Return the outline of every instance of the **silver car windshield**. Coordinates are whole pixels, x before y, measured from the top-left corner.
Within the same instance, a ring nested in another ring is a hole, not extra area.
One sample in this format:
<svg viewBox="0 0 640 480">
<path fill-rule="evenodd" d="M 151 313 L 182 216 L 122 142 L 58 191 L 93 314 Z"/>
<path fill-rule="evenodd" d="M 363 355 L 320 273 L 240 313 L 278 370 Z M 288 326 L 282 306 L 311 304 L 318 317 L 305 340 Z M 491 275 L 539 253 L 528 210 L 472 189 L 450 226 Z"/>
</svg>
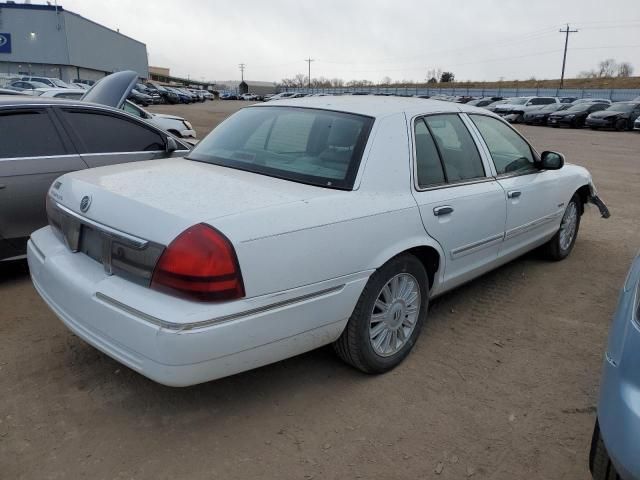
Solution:
<svg viewBox="0 0 640 480">
<path fill-rule="evenodd" d="M 256 107 L 244 109 L 232 116 L 202 140 L 187 158 L 195 160 L 314 185 L 340 189 L 352 189 L 364 149 L 373 121 L 372 117 L 317 109 L 284 107 Z"/>
</svg>

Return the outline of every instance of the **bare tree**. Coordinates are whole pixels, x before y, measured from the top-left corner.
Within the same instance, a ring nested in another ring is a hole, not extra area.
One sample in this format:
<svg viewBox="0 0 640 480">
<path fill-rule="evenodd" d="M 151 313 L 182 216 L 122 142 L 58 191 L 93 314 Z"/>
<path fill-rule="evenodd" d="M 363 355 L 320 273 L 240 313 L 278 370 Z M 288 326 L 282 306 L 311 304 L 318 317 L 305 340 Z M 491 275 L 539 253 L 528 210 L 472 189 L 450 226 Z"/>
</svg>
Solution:
<svg viewBox="0 0 640 480">
<path fill-rule="evenodd" d="M 392 79 L 388 76 L 386 76 L 382 79 L 381 84 L 386 86 L 391 85 L 392 81 Z"/>
<path fill-rule="evenodd" d="M 618 72 L 617 76 L 620 77 L 628 77 L 632 76 L 634 71 L 634 67 L 628 62 L 623 62 L 618 65 Z"/>
<path fill-rule="evenodd" d="M 617 64 L 614 58 L 610 58 L 604 60 L 599 63 L 599 69 L 598 76 L 601 78 L 608 78 L 613 77 L 617 69 Z"/>
<path fill-rule="evenodd" d="M 338 78 L 334 78 L 330 81 L 331 85 L 332 86 L 330 87 L 339 88 L 343 87 L 345 83 L 343 79 Z"/>
</svg>

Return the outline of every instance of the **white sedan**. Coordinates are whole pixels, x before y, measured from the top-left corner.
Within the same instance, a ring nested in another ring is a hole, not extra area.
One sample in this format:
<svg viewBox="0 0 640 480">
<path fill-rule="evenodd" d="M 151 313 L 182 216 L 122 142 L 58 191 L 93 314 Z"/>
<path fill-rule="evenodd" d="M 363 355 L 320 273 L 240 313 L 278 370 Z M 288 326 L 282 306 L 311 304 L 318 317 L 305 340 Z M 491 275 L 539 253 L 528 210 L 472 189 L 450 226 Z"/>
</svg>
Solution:
<svg viewBox="0 0 640 480">
<path fill-rule="evenodd" d="M 248 370 L 332 343 L 341 358 L 364 372 L 381 373 L 398 365 L 411 350 L 428 315 L 428 300 L 544 244 L 551 260 L 565 259 L 574 246 L 585 204 L 595 202 L 605 218 L 609 213 L 598 197 L 587 169 L 565 163 L 562 154 L 537 151 L 501 118 L 482 109 L 458 104 L 410 98 L 342 96 L 287 100 L 244 108 L 219 125 L 185 158 L 131 163 L 75 172 L 60 177 L 51 187 L 48 198 L 49 226 L 32 233 L 27 256 L 34 286 L 58 317 L 77 335 L 115 359 L 155 381 L 172 386 L 191 385 Z"/>
</svg>

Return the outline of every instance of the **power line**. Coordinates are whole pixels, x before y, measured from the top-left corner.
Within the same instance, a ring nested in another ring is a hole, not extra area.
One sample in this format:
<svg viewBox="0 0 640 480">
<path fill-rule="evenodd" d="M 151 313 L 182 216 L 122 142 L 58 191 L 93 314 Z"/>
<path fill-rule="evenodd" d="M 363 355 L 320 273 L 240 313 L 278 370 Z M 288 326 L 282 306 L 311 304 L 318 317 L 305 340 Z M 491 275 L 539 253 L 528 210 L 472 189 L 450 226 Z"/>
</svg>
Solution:
<svg viewBox="0 0 640 480">
<path fill-rule="evenodd" d="M 562 66 L 562 70 L 560 82 L 560 89 L 564 88 L 563 87 L 565 71 L 567 51 L 568 45 L 569 33 L 577 33 L 578 31 L 577 29 L 573 30 L 570 30 L 569 25 L 570 24 L 566 24 L 566 29 L 559 30 L 560 33 L 565 33 L 565 40 L 563 60 Z"/>
<path fill-rule="evenodd" d="M 311 86 L 311 62 L 313 62 L 315 60 L 313 59 L 309 57 L 310 58 L 303 60 L 308 63 L 308 88 L 312 87 Z"/>
<path fill-rule="evenodd" d="M 239 68 L 241 72 L 241 80 L 243 83 L 244 79 L 244 72 L 246 65 L 244 63 L 240 63 L 239 66 Z"/>
</svg>

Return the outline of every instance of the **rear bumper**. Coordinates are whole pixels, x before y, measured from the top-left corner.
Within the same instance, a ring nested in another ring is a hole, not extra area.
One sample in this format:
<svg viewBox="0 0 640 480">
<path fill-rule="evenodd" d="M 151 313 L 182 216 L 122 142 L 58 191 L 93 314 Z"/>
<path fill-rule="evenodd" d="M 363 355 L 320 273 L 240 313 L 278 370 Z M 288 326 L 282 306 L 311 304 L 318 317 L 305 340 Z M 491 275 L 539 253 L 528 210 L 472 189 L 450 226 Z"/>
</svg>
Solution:
<svg viewBox="0 0 640 480">
<path fill-rule="evenodd" d="M 368 274 L 358 274 L 270 295 L 217 304 L 205 304 L 178 299 L 131 283 L 121 278 L 106 275 L 101 265 L 83 254 L 72 253 L 58 239 L 48 226 L 33 234 L 28 246 L 28 260 L 34 286 L 45 301 L 66 326 L 84 340 L 111 357 L 156 382 L 171 386 L 187 386 L 227 376 L 287 358 L 332 342 L 340 335 L 368 278 Z"/>
</svg>

